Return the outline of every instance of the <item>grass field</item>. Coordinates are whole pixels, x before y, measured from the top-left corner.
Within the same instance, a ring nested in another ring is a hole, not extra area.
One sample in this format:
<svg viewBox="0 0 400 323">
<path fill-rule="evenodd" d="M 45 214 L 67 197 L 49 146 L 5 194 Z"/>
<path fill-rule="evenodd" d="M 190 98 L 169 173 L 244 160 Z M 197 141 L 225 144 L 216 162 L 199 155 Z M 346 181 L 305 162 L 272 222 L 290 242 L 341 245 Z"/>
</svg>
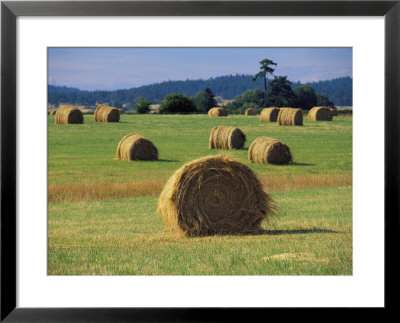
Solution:
<svg viewBox="0 0 400 323">
<path fill-rule="evenodd" d="M 352 116 L 336 116 L 333 122 L 310 122 L 305 118 L 303 127 L 279 127 L 274 124 L 261 123 L 258 117 L 232 116 L 225 118 L 209 118 L 204 115 L 122 115 L 119 123 L 95 123 L 92 115 L 85 115 L 85 123 L 81 125 L 54 125 L 54 116 L 49 116 L 48 133 L 48 274 L 53 275 L 352 275 Z M 228 153 L 253 169 L 279 206 L 277 214 L 268 222 L 263 224 L 264 234 L 248 236 L 218 236 L 202 238 L 179 238 L 167 232 L 162 220 L 156 213 L 157 198 L 166 180 L 184 163 L 203 156 Z M 252 141 L 260 135 L 273 137 L 283 141 L 290 147 L 294 158 L 294 163 L 284 166 L 252 164 L 247 161 L 247 149 Z M 128 133 L 138 133 L 150 139 L 158 147 L 160 160 L 151 162 L 128 162 L 115 159 L 116 148 L 121 138 Z M 230 125 L 240 127 L 247 136 L 245 149 L 234 151 L 208 150 L 208 138 L 211 128 L 216 125 Z"/>
</svg>

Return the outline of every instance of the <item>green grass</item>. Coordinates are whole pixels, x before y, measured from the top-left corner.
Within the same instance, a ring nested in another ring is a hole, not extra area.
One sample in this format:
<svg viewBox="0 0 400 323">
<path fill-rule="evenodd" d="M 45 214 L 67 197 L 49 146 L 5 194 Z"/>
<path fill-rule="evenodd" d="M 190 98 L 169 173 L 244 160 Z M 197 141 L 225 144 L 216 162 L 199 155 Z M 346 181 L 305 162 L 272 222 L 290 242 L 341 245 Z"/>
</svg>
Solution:
<svg viewBox="0 0 400 323">
<path fill-rule="evenodd" d="M 330 188 L 285 192 L 276 192 L 272 195 L 279 203 L 279 212 L 269 222 L 264 224 L 265 234 L 249 236 L 220 236 L 200 238 L 179 238 L 166 231 L 162 219 L 155 214 L 157 198 L 147 198 L 61 204 L 49 204 L 49 243 L 48 274 L 53 275 L 348 275 L 352 273 L 352 208 L 351 187 L 344 188 Z"/>
<path fill-rule="evenodd" d="M 54 116 L 49 116 L 48 135 L 48 173 L 49 193 L 62 194 L 64 189 L 70 191 L 66 202 L 48 203 L 48 275 L 352 275 L 352 117 L 335 117 L 333 122 L 310 122 L 305 118 L 303 127 L 279 127 L 275 124 L 261 123 L 258 117 L 232 116 L 225 118 L 209 118 L 203 115 L 121 115 L 121 123 L 95 123 L 92 116 L 85 115 L 85 123 L 81 125 L 54 125 Z M 230 154 L 252 168 L 265 184 L 270 179 L 284 184 L 279 190 L 273 189 L 271 194 L 279 206 L 279 212 L 264 224 L 265 234 L 219 236 L 199 238 L 178 238 L 167 231 L 162 220 L 156 213 L 158 186 L 185 162 L 204 156 L 221 152 Z M 294 164 L 283 166 L 252 164 L 247 161 L 247 148 L 255 138 L 262 135 L 277 138 L 289 145 L 294 156 Z M 159 150 L 160 161 L 148 162 L 128 162 L 115 159 L 116 148 L 121 138 L 128 133 L 138 133 L 152 140 Z M 208 150 L 208 139 L 210 131 L 214 125 L 228 125 L 240 127 L 247 136 L 246 149 L 234 151 Z M 102 183 L 113 183 L 120 186 L 106 186 L 105 190 L 116 187 L 127 193 L 124 199 L 100 190 Z M 143 196 L 130 194 L 129 187 L 124 191 L 125 183 L 138 183 L 137 188 L 145 187 Z M 82 191 L 94 187 L 93 194 L 81 199 L 71 199 L 71 194 L 81 195 Z M 88 184 L 72 190 L 71 185 Z M 149 190 L 146 186 L 148 182 L 156 183 Z M 98 199 L 96 194 L 104 196 Z"/>
<path fill-rule="evenodd" d="M 204 115 L 121 115 L 121 123 L 95 123 L 92 115 L 85 115 L 85 123 L 81 125 L 54 125 L 54 116 L 49 116 L 48 139 L 48 184 L 115 182 L 134 182 L 164 180 L 168 179 L 172 173 L 184 163 L 203 156 L 228 152 L 248 165 L 247 149 L 252 141 L 259 136 L 268 136 L 281 140 L 289 146 L 294 157 L 294 163 L 286 166 L 251 164 L 252 169 L 262 176 L 276 173 L 293 175 L 318 174 L 349 175 L 352 170 L 352 119 L 348 117 L 336 117 L 334 122 L 310 122 L 305 117 L 303 126 L 292 127 L 278 126 L 274 123 L 261 123 L 258 117 L 230 116 L 223 118 L 209 118 Z M 139 162 L 131 163 L 124 161 L 114 160 L 118 143 L 125 134 L 138 133 L 150 139 L 159 150 L 160 162 Z M 227 125 L 240 127 L 247 136 L 246 149 L 234 151 L 208 150 L 208 140 L 211 129 L 217 125 Z"/>
</svg>

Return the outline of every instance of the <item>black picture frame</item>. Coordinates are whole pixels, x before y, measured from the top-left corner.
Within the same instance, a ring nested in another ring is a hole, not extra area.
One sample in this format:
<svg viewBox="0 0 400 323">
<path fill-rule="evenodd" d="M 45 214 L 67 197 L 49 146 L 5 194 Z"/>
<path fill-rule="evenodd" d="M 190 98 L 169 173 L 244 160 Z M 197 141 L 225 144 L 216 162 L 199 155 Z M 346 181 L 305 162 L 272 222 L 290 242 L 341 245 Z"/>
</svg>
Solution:
<svg viewBox="0 0 400 323">
<path fill-rule="evenodd" d="M 186 308 L 65 308 L 16 308 L 17 293 L 16 288 L 16 164 L 16 122 L 9 122 L 16 119 L 16 20 L 18 16 L 384 16 L 385 22 L 385 216 L 385 310 L 396 309 L 396 297 L 399 280 L 395 262 L 397 258 L 399 241 L 399 179 L 400 151 L 399 146 L 400 96 L 400 1 L 269 1 L 262 1 L 81 1 L 75 2 L 41 1 L 5 1 L 1 3 L 1 279 L 0 283 L 1 295 L 1 322 L 134 322 L 166 322 L 239 321 L 243 314 L 248 318 L 256 318 L 260 315 L 264 316 L 267 309 L 240 309 L 216 308 L 212 309 Z"/>
</svg>

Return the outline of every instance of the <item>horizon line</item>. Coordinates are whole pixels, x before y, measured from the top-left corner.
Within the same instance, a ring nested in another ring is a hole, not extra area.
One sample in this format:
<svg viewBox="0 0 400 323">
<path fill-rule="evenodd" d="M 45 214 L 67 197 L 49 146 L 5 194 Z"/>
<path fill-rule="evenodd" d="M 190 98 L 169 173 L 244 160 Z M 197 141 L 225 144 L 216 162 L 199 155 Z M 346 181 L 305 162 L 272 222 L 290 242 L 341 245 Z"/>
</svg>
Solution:
<svg viewBox="0 0 400 323">
<path fill-rule="evenodd" d="M 115 89 L 104 89 L 86 90 L 78 88 L 73 86 L 53 84 L 48 83 L 47 86 L 63 87 L 75 89 L 82 91 L 92 92 L 97 91 L 115 91 L 128 90 L 135 89 L 146 86 L 156 85 L 169 82 L 176 82 L 199 81 L 205 81 L 222 77 L 233 76 L 253 76 L 250 74 L 227 74 L 229 75 L 224 75 L 213 77 L 212 77 L 205 79 L 200 78 L 196 79 L 176 80 L 168 80 L 146 84 L 141 85 L 136 87 L 125 88 Z M 298 83 L 302 84 L 315 83 L 327 81 L 331 81 L 336 79 L 345 78 L 351 78 L 352 80 L 352 76 L 342 76 L 340 77 L 336 77 L 334 78 L 315 81 L 309 81 L 302 83 L 299 79 L 298 81 L 294 81 L 288 80 L 292 83 Z M 268 79 L 268 81 L 272 80 L 273 79 Z"/>
</svg>

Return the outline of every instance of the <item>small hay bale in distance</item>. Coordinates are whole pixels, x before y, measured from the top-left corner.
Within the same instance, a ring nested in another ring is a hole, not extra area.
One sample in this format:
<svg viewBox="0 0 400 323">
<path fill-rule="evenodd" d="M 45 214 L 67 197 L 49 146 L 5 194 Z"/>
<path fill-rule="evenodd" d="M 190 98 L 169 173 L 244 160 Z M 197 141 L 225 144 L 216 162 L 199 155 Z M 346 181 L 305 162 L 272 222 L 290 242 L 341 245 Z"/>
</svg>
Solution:
<svg viewBox="0 0 400 323">
<path fill-rule="evenodd" d="M 119 122 L 120 118 L 120 113 L 117 108 L 106 106 L 108 105 L 100 104 L 96 109 L 94 113 L 94 118 L 96 122 Z"/>
<path fill-rule="evenodd" d="M 248 151 L 248 160 L 254 163 L 271 164 L 286 164 L 292 162 L 292 156 L 289 147 L 285 144 L 279 140 L 263 136 L 255 139 L 251 144 Z"/>
<path fill-rule="evenodd" d="M 308 116 L 309 120 L 312 121 L 332 121 L 332 117 L 333 117 L 332 113 L 329 107 L 314 107 L 309 111 Z"/>
<path fill-rule="evenodd" d="M 239 128 L 226 126 L 215 126 L 211 131 L 209 139 L 209 149 L 243 149 L 246 139 L 245 135 Z"/>
<path fill-rule="evenodd" d="M 303 125 L 303 113 L 301 109 L 295 108 L 281 108 L 280 107 L 279 112 L 277 119 L 277 124 L 280 125 Z"/>
<path fill-rule="evenodd" d="M 118 110 L 120 114 L 125 114 L 125 110 L 121 108 L 118 109 Z"/>
<path fill-rule="evenodd" d="M 248 116 L 253 116 L 257 115 L 257 111 L 256 110 L 252 108 L 248 108 L 247 110 L 246 108 L 245 115 Z"/>
<path fill-rule="evenodd" d="M 211 117 L 223 117 L 228 115 L 227 111 L 223 108 L 219 108 L 215 107 L 216 108 L 211 108 L 208 112 L 208 116 Z"/>
<path fill-rule="evenodd" d="M 117 154 L 117 159 L 129 161 L 136 160 L 158 160 L 158 151 L 154 144 L 151 141 L 144 137 L 136 134 L 130 134 L 123 137 L 119 143 L 117 149 L 116 156 Z"/>
<path fill-rule="evenodd" d="M 330 108 L 331 112 L 332 112 L 332 116 L 338 116 L 338 110 L 335 108 Z"/>
<path fill-rule="evenodd" d="M 50 113 L 50 115 L 55 115 L 57 111 L 58 110 L 51 110 Z"/>
<path fill-rule="evenodd" d="M 269 217 L 270 213 L 275 210 L 275 204 L 271 197 L 264 191 L 260 182 L 250 168 L 245 165 L 226 156 L 220 155 L 205 157 L 189 162 L 177 170 L 168 180 L 159 197 L 157 213 L 162 217 L 166 225 L 171 231 L 184 236 L 197 236 L 255 233 L 260 229 L 261 222 Z"/>
<path fill-rule="evenodd" d="M 82 112 L 78 109 L 71 106 L 70 106 L 65 105 L 60 107 L 56 110 L 55 117 L 55 124 L 82 124 L 84 119 L 83 116 Z"/>
<path fill-rule="evenodd" d="M 278 117 L 279 111 L 280 109 L 276 107 L 270 107 L 268 108 L 264 108 L 261 112 L 260 117 L 260 121 L 263 122 L 276 122 Z"/>
</svg>

